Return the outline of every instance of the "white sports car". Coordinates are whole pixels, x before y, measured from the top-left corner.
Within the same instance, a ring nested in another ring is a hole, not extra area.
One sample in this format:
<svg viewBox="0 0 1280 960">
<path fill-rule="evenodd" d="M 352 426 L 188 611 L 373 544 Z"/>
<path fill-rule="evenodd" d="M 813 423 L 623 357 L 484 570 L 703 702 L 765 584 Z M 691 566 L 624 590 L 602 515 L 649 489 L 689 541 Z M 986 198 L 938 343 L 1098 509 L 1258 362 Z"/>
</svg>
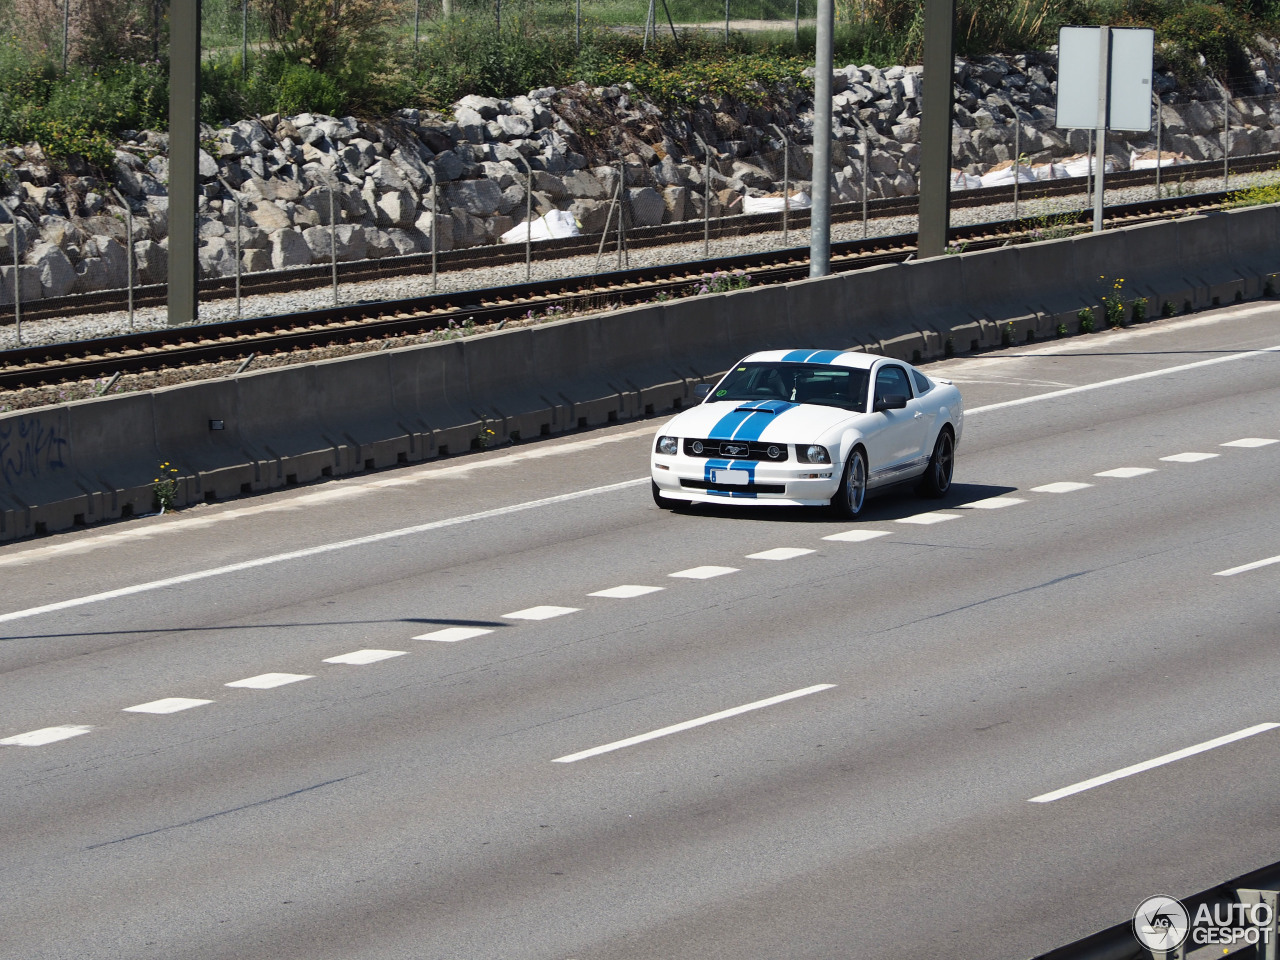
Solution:
<svg viewBox="0 0 1280 960">
<path fill-rule="evenodd" d="M 867 491 L 915 479 L 926 496 L 942 497 L 951 485 L 955 451 L 963 429 L 963 405 L 959 391 L 950 381 L 931 378 L 904 362 L 861 352 L 806 350 L 756 352 L 739 362 L 715 385 L 700 404 L 676 416 L 657 431 L 651 459 L 652 494 L 659 507 L 671 508 L 688 502 L 830 506 L 841 516 L 852 519 L 861 512 Z"/>
</svg>

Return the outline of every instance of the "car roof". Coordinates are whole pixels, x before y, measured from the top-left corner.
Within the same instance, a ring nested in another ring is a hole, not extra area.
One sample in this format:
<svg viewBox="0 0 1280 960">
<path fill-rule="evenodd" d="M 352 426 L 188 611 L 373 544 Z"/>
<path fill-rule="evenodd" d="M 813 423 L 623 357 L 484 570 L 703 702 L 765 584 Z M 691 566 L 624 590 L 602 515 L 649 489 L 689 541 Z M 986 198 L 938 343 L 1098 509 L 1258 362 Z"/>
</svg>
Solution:
<svg viewBox="0 0 1280 960">
<path fill-rule="evenodd" d="M 799 349 L 797 350 L 777 350 L 756 352 L 746 357 L 742 362 L 766 362 L 811 363 L 866 369 L 870 369 L 876 361 L 884 358 L 871 354 L 858 351 Z"/>
</svg>

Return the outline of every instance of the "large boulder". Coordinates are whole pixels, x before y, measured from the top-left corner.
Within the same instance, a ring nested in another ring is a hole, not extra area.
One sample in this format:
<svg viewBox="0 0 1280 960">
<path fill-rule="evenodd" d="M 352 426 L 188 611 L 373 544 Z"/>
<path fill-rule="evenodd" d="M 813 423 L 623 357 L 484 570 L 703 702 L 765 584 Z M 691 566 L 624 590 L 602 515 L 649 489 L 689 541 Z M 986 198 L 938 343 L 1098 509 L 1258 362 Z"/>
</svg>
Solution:
<svg viewBox="0 0 1280 960">
<path fill-rule="evenodd" d="M 308 265 L 312 262 L 311 248 L 302 234 L 294 230 L 286 228 L 275 231 L 271 237 L 271 263 L 273 270 Z"/>
<path fill-rule="evenodd" d="M 82 247 L 82 259 L 75 267 L 77 278 L 72 292 L 81 293 L 109 289 L 121 289 L 127 285 L 127 254 L 121 243 L 111 237 L 93 236 Z"/>
<path fill-rule="evenodd" d="M 662 223 L 667 209 L 663 197 L 650 187 L 640 187 L 636 188 L 628 188 L 627 193 L 630 208 L 632 224 L 639 227 L 656 226 Z"/>
<path fill-rule="evenodd" d="M 498 209 L 501 202 L 501 191 L 495 183 L 487 180 L 466 180 L 451 182 L 445 185 L 444 196 L 449 206 L 460 208 L 465 212 L 474 216 L 484 217 L 493 215 Z M 461 237 L 454 237 L 461 242 Z"/>
<path fill-rule="evenodd" d="M 420 244 L 423 251 L 428 252 L 432 251 L 433 234 L 436 252 L 445 252 L 454 248 L 454 221 L 452 216 L 447 213 L 438 212 L 434 219 L 434 231 L 432 213 L 428 210 L 420 214 L 414 225 L 414 230 L 421 238 Z"/>
<path fill-rule="evenodd" d="M 315 263 L 329 262 L 332 256 L 342 261 L 351 261 L 365 259 L 367 255 L 368 245 L 363 226 L 349 224 L 340 224 L 335 227 L 312 227 L 305 230 L 302 235 L 311 251 L 311 261 Z"/>
<path fill-rule="evenodd" d="M 134 245 L 134 262 L 137 282 L 141 284 L 158 284 L 167 282 L 168 260 L 167 247 L 150 239 L 138 241 Z M 267 262 L 269 267 L 269 256 Z"/>
</svg>

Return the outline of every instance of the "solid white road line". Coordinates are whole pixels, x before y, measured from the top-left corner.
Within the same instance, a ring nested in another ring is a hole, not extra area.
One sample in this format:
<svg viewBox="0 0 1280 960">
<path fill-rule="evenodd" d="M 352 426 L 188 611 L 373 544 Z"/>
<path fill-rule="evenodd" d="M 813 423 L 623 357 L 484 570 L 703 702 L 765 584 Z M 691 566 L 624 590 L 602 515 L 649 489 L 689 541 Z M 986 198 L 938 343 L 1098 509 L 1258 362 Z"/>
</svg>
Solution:
<svg viewBox="0 0 1280 960">
<path fill-rule="evenodd" d="M 512 619 L 536 621 L 546 620 L 566 615 L 575 612 L 580 612 L 580 608 L 565 607 L 550 605 L 542 605 L 524 609 L 503 615 L 504 619 Z"/>
<path fill-rule="evenodd" d="M 666 588 L 650 586 L 627 584 L 590 593 L 589 596 L 607 598 L 626 599 L 633 598 L 664 590 Z"/>
<path fill-rule="evenodd" d="M 1093 474 L 1097 477 L 1118 478 L 1131 478 L 1151 473 L 1156 472 L 1154 468 L 1131 467 L 1122 467 L 1100 472 Z"/>
<path fill-rule="evenodd" d="M 710 565 L 705 565 L 684 570 L 669 574 L 668 576 L 674 578 L 701 579 L 708 579 L 737 572 L 738 568 Z"/>
<path fill-rule="evenodd" d="M 483 628 L 450 627 L 412 637 L 415 640 L 425 640 L 439 642 L 456 642 L 473 638 L 492 633 L 493 629 Z"/>
<path fill-rule="evenodd" d="M 1190 452 L 1186 452 L 1159 458 L 1160 460 L 1170 462 L 1193 463 L 1202 461 L 1218 457 L 1220 455 L 1212 453 Z"/>
<path fill-rule="evenodd" d="M 896 523 L 923 525 L 930 525 L 939 523 L 958 518 L 960 514 L 954 514 L 938 512 L 927 512 L 920 514 L 902 518 L 895 520 Z"/>
<path fill-rule="evenodd" d="M 122 712 L 129 712 L 159 714 L 169 714 L 212 703 L 212 700 L 175 697 L 170 697 L 126 708 Z"/>
<path fill-rule="evenodd" d="M 86 725 L 81 726 L 61 726 L 45 728 L 6 738 L 0 740 L 0 745 L 27 746 L 39 746 L 89 733 L 93 727 Z"/>
<path fill-rule="evenodd" d="M 779 547 L 748 555 L 749 559 L 767 560 L 776 561 L 791 559 L 801 556 L 814 553 L 814 549 Z"/>
<path fill-rule="evenodd" d="M 966 504 L 957 505 L 955 509 L 999 509 L 1020 504 L 1026 502 L 1023 499 L 1009 496 L 999 496 L 980 500 Z"/>
<path fill-rule="evenodd" d="M 1280 563 L 1280 555 L 1267 558 L 1217 572 L 1213 575 L 1225 577 L 1247 572 L 1274 564 Z"/>
<path fill-rule="evenodd" d="M 734 716 L 833 688 L 835 684 L 819 684 L 723 711 L 656 730 L 643 734 L 558 758 L 553 761 L 559 763 L 570 763 L 690 729 Z"/>
<path fill-rule="evenodd" d="M 1049 493 L 1064 493 L 1071 492 L 1091 487 L 1094 485 L 1088 483 L 1067 481 L 1046 484 L 1032 488 L 1032 492 Z"/>
<path fill-rule="evenodd" d="M 1223 356 L 1098 382 L 972 408 L 965 411 L 965 416 L 1038 402 L 1168 375 L 1202 367 L 1257 357 L 1280 352 L 1280 345 L 1271 347 Z"/>
<path fill-rule="evenodd" d="M 363 649 L 354 652 L 325 659 L 324 663 L 355 665 L 365 665 L 404 655 L 407 652 L 376 649 Z"/>
<path fill-rule="evenodd" d="M 21 610 L 0 615 L 0 623 L 21 619 L 224 575 L 343 550 L 487 519 L 495 518 L 556 504 L 569 502 L 600 494 L 614 492 L 649 483 L 649 478 L 645 477 L 489 510 L 303 549 L 195 572 Z"/>
<path fill-rule="evenodd" d="M 890 531 L 856 529 L 822 537 L 823 540 L 842 542 L 862 542 L 881 537 L 890 535 Z"/>
<path fill-rule="evenodd" d="M 1032 798 L 1028 802 L 1047 803 L 1121 779 L 1261 733 L 1280 727 L 1280 723 L 1264 723 L 1140 763 Z"/>
<path fill-rule="evenodd" d="M 1229 447 L 1254 448 L 1265 446 L 1279 442 L 1275 439 L 1265 438 L 1254 438 L 1250 437 L 1224 443 L 1220 446 Z"/>
<path fill-rule="evenodd" d="M 300 675 L 284 673 L 268 673 L 225 684 L 226 687 L 257 689 L 269 689 L 312 678 L 312 675 Z"/>
</svg>

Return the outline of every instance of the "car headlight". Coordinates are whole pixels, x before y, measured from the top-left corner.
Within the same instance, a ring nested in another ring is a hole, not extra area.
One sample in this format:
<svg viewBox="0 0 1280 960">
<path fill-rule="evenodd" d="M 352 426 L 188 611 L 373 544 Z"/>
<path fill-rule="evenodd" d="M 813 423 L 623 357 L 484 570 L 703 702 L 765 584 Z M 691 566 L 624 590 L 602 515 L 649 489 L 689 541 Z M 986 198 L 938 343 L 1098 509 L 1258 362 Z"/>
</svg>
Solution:
<svg viewBox="0 0 1280 960">
<path fill-rule="evenodd" d="M 661 436 L 657 439 L 656 448 L 656 452 L 664 455 L 673 456 L 677 454 L 679 449 L 679 445 L 678 438 L 670 436 Z"/>
<path fill-rule="evenodd" d="M 826 464 L 831 462 L 830 454 L 826 447 L 815 444 L 805 446 L 797 444 L 797 459 L 801 462 Z"/>
</svg>

